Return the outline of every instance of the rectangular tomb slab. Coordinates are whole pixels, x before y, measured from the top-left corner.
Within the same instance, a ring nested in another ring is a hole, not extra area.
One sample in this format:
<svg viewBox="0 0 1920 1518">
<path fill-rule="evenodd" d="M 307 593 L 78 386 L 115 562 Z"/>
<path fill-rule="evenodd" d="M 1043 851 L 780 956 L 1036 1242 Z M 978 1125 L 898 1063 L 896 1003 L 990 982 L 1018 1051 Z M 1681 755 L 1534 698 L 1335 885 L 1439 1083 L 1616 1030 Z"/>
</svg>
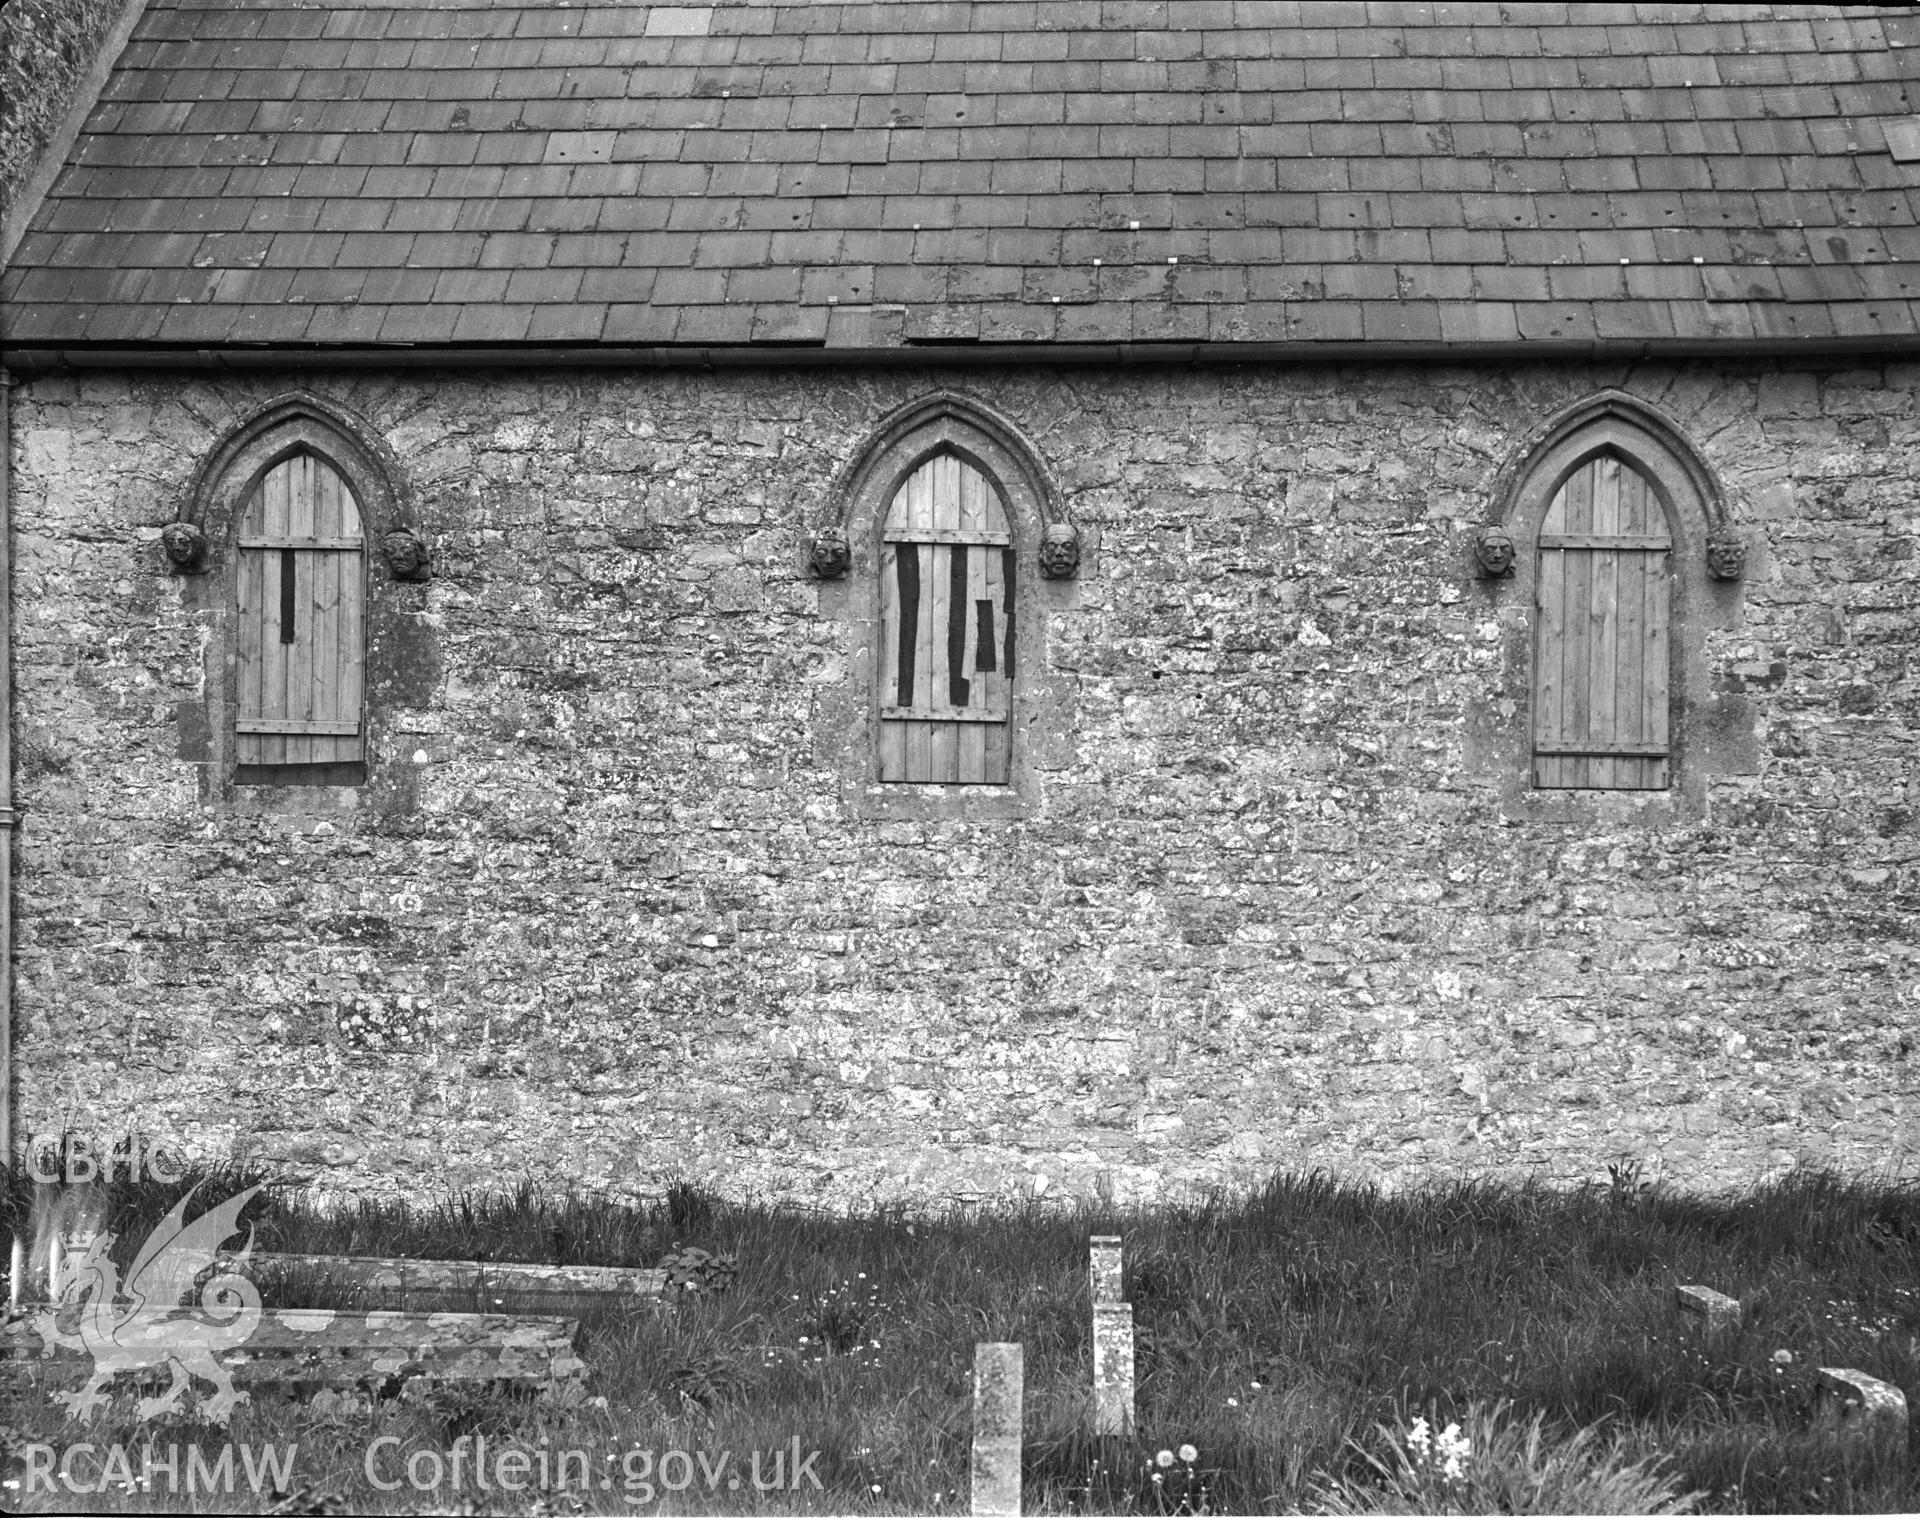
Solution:
<svg viewBox="0 0 1920 1518">
<path fill-rule="evenodd" d="M 581 1337 L 579 1323 L 569 1318 L 460 1313 L 340 1312 L 324 1309 L 266 1309 L 226 1327 L 211 1324 L 198 1333 L 197 1346 L 237 1386 L 294 1383 L 342 1387 L 411 1379 L 509 1384 L 539 1390 L 561 1380 L 583 1380 L 588 1368 L 577 1352 Z M 51 1385 L 80 1381 L 103 1367 L 84 1346 L 44 1338 L 27 1321 L 15 1321 L 0 1332 L 0 1373 L 12 1378 L 28 1373 Z M 166 1385 L 173 1365 L 164 1347 L 148 1348 L 176 1323 L 163 1323 L 134 1332 L 116 1350 L 112 1369 L 140 1385 Z"/>
<path fill-rule="evenodd" d="M 660 1299 L 665 1289 L 665 1270 L 654 1269 L 263 1253 L 243 1259 L 234 1256 L 229 1265 L 262 1284 L 349 1296 L 354 1306 L 408 1310 L 521 1311 L 575 1313 L 602 1307 L 635 1306 Z"/>
<path fill-rule="evenodd" d="M 1122 1301 L 1124 1295 L 1122 1282 L 1123 1268 L 1122 1243 L 1120 1236 L 1097 1236 L 1090 1236 L 1090 1276 L 1094 1303 Z"/>
</svg>

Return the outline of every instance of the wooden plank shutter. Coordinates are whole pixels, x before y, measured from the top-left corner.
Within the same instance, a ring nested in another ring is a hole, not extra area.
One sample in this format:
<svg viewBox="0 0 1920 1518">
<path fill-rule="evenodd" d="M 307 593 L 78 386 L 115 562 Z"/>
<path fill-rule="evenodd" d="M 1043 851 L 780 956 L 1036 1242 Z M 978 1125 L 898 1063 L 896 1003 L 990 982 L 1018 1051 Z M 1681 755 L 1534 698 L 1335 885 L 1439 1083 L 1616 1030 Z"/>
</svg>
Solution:
<svg viewBox="0 0 1920 1518">
<path fill-rule="evenodd" d="M 1533 696 L 1535 785 L 1544 788 L 1655 790 L 1669 786 L 1669 641 L 1671 541 L 1665 513 L 1647 478 L 1620 457 L 1603 453 L 1572 473 L 1551 502 L 1539 535 L 1536 598 L 1539 609 Z"/>
<path fill-rule="evenodd" d="M 880 778 L 884 781 L 1003 785 L 1009 783 L 1011 694 L 1013 677 L 1015 559 L 1007 515 L 995 484 L 955 454 L 940 454 L 920 465 L 897 489 L 884 520 L 880 569 L 883 649 L 880 701 Z"/>
<path fill-rule="evenodd" d="M 236 756 L 240 764 L 338 763 L 364 759 L 362 720 L 365 632 L 365 544 L 360 510 L 349 484 L 323 458 L 300 452 L 269 468 L 245 507 L 237 545 Z"/>
</svg>

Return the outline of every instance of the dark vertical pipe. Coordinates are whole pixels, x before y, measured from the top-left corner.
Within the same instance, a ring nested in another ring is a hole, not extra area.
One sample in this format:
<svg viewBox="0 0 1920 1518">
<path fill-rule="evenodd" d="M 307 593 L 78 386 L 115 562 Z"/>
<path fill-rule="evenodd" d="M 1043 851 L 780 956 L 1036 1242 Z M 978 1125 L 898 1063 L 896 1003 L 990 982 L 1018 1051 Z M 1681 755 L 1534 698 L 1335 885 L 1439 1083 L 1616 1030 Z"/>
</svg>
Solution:
<svg viewBox="0 0 1920 1518">
<path fill-rule="evenodd" d="M 16 818 L 13 809 L 11 755 L 11 515 L 10 482 L 11 437 L 9 395 L 13 377 L 0 367 L 0 1162 L 10 1169 L 14 1162 L 13 1039 L 12 1009 L 13 965 L 11 871 L 12 837 Z"/>
</svg>

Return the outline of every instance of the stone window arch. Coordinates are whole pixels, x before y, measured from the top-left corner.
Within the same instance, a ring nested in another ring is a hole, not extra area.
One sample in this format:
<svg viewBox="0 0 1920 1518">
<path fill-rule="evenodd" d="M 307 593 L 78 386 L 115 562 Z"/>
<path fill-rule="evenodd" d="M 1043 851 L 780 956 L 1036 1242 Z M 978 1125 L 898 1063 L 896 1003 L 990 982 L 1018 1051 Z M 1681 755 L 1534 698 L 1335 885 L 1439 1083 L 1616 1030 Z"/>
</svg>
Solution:
<svg viewBox="0 0 1920 1518">
<path fill-rule="evenodd" d="M 816 541 L 812 568 L 821 578 L 842 583 L 823 589 L 823 611 L 839 611 L 851 623 L 853 666 L 845 697 L 829 702 L 824 715 L 848 720 L 843 769 L 881 805 L 905 793 L 932 807 L 991 804 L 993 795 L 1021 795 L 1028 787 L 1035 746 L 1055 729 L 1044 648 L 1047 614 L 1068 598 L 1079 567 L 1079 536 L 1066 520 L 1035 454 L 1011 424 L 970 399 L 943 392 L 903 407 L 883 423 L 835 485 L 836 519 Z"/>
<path fill-rule="evenodd" d="M 880 610 L 877 757 L 880 782 L 1005 785 L 1010 777 L 1012 709 L 1019 673 L 1017 612 L 1020 565 L 1002 487 L 965 452 L 940 444 L 896 483 L 882 515 L 877 574 Z"/>
<path fill-rule="evenodd" d="M 1715 478 L 1675 427 L 1643 403 L 1609 393 L 1565 412 L 1514 468 L 1476 545 L 1479 571 L 1526 613 L 1524 718 L 1527 785 L 1535 791 L 1664 792 L 1681 783 L 1706 682 L 1699 630 L 1717 581 L 1740 579 L 1745 559 Z"/>
<path fill-rule="evenodd" d="M 369 659 L 376 556 L 394 579 L 426 578 L 425 544 L 405 525 L 392 464 L 350 417 L 311 396 L 272 402 L 238 424 L 202 462 L 182 516 L 163 530 L 162 543 L 177 572 L 203 576 L 199 598 L 215 615 L 216 634 L 208 655 L 209 726 L 219 773 L 240 785 L 359 785 L 367 780 Z"/>
<path fill-rule="evenodd" d="M 254 484 L 240 514 L 233 556 L 234 722 L 237 766 L 365 763 L 366 545 L 359 502 L 351 483 L 326 455 L 297 443 L 270 464 Z"/>
<path fill-rule="evenodd" d="M 1740 579 L 1744 558 L 1716 480 L 1673 425 L 1633 397 L 1608 392 L 1559 416 L 1510 473 L 1475 547 L 1481 576 L 1510 582 L 1514 600 L 1529 611 L 1526 645 L 1526 762 L 1533 791 L 1669 791 L 1687 760 L 1690 717 L 1706 686 L 1698 627 L 1714 581 Z"/>
</svg>

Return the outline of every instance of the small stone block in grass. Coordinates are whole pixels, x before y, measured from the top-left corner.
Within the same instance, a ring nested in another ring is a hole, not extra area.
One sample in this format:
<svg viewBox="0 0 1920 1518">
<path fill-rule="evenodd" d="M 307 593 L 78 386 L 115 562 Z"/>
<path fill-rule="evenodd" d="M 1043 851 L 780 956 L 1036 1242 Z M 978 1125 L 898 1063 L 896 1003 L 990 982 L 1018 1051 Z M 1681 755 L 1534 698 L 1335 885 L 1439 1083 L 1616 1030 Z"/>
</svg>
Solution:
<svg viewBox="0 0 1920 1518">
<path fill-rule="evenodd" d="M 1676 1306 L 1683 1312 L 1699 1318 L 1707 1329 L 1714 1330 L 1739 1328 L 1743 1312 L 1738 1300 L 1705 1287 L 1694 1285 L 1678 1285 L 1675 1294 Z"/>
<path fill-rule="evenodd" d="M 1825 1421 L 1836 1424 L 1842 1434 L 1861 1440 L 1897 1460 L 1904 1460 L 1908 1444 L 1908 1407 L 1902 1389 L 1858 1370 L 1822 1367 L 1816 1369 L 1817 1415 Z"/>
<path fill-rule="evenodd" d="M 1122 1272 L 1122 1243 L 1119 1236 L 1097 1236 L 1090 1236 L 1090 1271 L 1093 1299 L 1096 1304 L 1103 1302 L 1118 1302 L 1123 1299 Z"/>
<path fill-rule="evenodd" d="M 1016 1343 L 976 1344 L 974 1390 L 974 1424 L 971 1475 L 971 1512 L 975 1515 L 1018 1515 L 1021 1510 L 1021 1461 L 1023 1414 L 1023 1346 Z"/>
</svg>

